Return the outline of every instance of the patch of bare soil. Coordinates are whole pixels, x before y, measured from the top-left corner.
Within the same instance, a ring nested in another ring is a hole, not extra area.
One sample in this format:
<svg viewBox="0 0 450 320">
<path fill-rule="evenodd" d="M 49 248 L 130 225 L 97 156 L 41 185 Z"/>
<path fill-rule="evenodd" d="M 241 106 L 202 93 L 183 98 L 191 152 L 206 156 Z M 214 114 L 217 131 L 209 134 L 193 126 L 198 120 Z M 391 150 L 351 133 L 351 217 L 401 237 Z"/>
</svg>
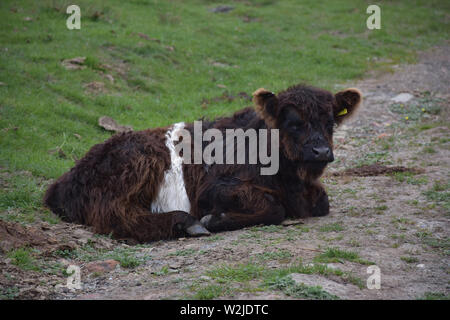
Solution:
<svg viewBox="0 0 450 320">
<path fill-rule="evenodd" d="M 31 227 L 25 227 L 19 224 L 4 221 L 0 220 L 0 252 L 8 252 L 8 251 L 26 246 L 43 246 L 48 245 L 55 242 L 55 240 L 51 238 L 47 238 L 41 231 L 35 228 Z"/>
<path fill-rule="evenodd" d="M 404 172 L 416 174 L 425 172 L 424 170 L 419 168 L 409 168 L 402 166 L 387 166 L 376 163 L 369 165 L 364 165 L 360 167 L 344 169 L 346 170 L 339 172 L 334 172 L 332 176 L 371 176 L 384 175 L 398 173 L 406 173 Z"/>
<path fill-rule="evenodd" d="M 0 237 L 5 237 L 4 248 L 13 248 L 25 245 L 39 250 L 38 256 L 49 262 L 60 261 L 64 267 L 70 264 L 81 266 L 81 289 L 61 289 L 67 278 L 61 274 L 48 276 L 42 272 L 22 270 L 3 254 L 0 263 L 0 286 L 19 287 L 16 298 L 97 299 L 174 299 L 187 298 L 283 299 L 302 298 L 285 291 L 263 285 L 267 272 L 285 269 L 301 261 L 310 273 L 298 268 L 292 271 L 291 278 L 296 283 L 308 286 L 321 286 L 325 291 L 342 299 L 419 299 L 427 297 L 449 297 L 449 233 L 448 190 L 450 155 L 449 122 L 450 46 L 442 46 L 421 54 L 418 64 L 398 66 L 395 73 L 369 79 L 350 85 L 361 89 L 365 97 L 364 105 L 356 117 L 338 129 L 335 136 L 335 160 L 322 180 L 329 193 L 331 208 L 329 216 L 298 221 L 279 226 L 263 226 L 215 234 L 209 237 L 162 241 L 139 246 L 128 246 L 104 237 L 98 237 L 81 227 L 64 223 L 39 229 L 11 228 L 11 224 L 0 224 Z M 120 266 L 108 258 L 86 268 L 89 257 L 103 250 L 117 250 L 125 254 Z M 45 257 L 46 248 L 55 249 L 73 241 L 77 254 L 60 257 L 61 250 L 50 259 Z M 368 265 L 376 265 L 380 271 L 380 288 L 368 289 Z M 401 93 L 409 93 L 413 97 L 408 101 L 400 104 L 391 100 Z M 330 247 L 354 254 L 329 257 Z M 320 272 L 314 267 L 325 263 L 328 272 Z M 244 279 L 237 277 L 243 274 L 249 275 Z M 78 233 L 85 235 L 76 239 Z"/>
<path fill-rule="evenodd" d="M 49 299 L 54 297 L 56 288 L 67 283 L 67 276 L 63 273 L 70 264 L 75 264 L 83 268 L 85 263 L 70 261 L 61 257 L 61 254 L 69 254 L 87 245 L 98 250 L 107 250 L 119 245 L 115 241 L 102 237 L 98 237 L 84 227 L 66 223 L 61 223 L 54 225 L 42 222 L 29 226 L 24 226 L 18 223 L 0 220 L 0 298 L 27 299 Z M 96 267 L 86 263 L 86 270 Z"/>
</svg>

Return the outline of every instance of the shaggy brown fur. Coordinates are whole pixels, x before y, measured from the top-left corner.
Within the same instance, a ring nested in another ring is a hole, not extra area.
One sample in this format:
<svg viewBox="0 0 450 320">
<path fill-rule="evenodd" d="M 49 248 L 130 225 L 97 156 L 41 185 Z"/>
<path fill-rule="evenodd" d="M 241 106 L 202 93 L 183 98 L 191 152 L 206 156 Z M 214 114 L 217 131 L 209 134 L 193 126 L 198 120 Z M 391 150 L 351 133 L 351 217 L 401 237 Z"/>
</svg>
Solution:
<svg viewBox="0 0 450 320">
<path fill-rule="evenodd" d="M 49 187 L 44 200 L 45 204 L 65 220 L 93 226 L 97 233 L 110 234 L 117 238 L 132 238 L 140 242 L 178 237 L 186 234 L 187 227 L 200 223 L 210 231 L 231 230 L 257 224 L 277 224 L 287 217 L 323 216 L 329 213 L 328 196 L 318 180 L 328 162 L 333 161 L 332 146 L 333 127 L 355 113 L 362 99 L 358 89 L 345 90 L 334 95 L 327 91 L 303 85 L 296 85 L 276 95 L 264 89 L 257 90 L 254 95 L 255 108 L 246 108 L 229 117 L 223 117 L 211 122 L 203 121 L 203 129 L 216 128 L 223 132 L 227 129 L 241 128 L 245 131 L 250 128 L 257 129 L 278 128 L 280 133 L 280 170 L 276 175 L 266 176 L 260 174 L 261 164 L 183 164 L 184 181 L 191 206 L 191 212 L 176 211 L 161 213 L 151 213 L 150 208 L 159 190 L 166 170 L 170 169 L 170 155 L 165 144 L 167 127 L 115 135 L 105 142 L 95 146 L 70 170 Z M 193 126 L 188 124 L 185 129 L 193 131 Z"/>
<path fill-rule="evenodd" d="M 112 234 L 117 238 L 132 238 L 142 242 L 145 241 L 175 237 L 184 233 L 173 227 L 177 224 L 187 221 L 190 217 L 183 212 L 172 212 L 164 214 L 150 214 L 149 209 L 152 201 L 155 197 L 163 177 L 164 171 L 170 167 L 170 159 L 165 146 L 165 138 L 166 128 L 160 128 L 146 131 L 122 133 L 114 136 L 102 144 L 96 145 L 70 170 L 49 187 L 44 199 L 45 204 L 67 221 L 93 226 L 95 231 L 102 234 Z"/>
</svg>

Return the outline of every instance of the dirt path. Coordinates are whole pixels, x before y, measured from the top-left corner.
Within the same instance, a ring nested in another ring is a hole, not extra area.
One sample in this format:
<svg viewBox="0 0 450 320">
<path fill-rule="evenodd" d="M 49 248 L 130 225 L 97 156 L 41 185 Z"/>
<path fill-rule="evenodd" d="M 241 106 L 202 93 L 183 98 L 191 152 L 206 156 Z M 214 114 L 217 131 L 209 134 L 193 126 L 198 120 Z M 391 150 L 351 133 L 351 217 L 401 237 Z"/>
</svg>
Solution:
<svg viewBox="0 0 450 320">
<path fill-rule="evenodd" d="M 329 168 L 323 180 L 329 192 L 331 203 L 331 213 L 328 217 L 306 219 L 302 225 L 256 227 L 216 234 L 210 237 L 158 242 L 143 246 L 128 246 L 106 238 L 95 236 L 82 228 L 65 224 L 45 226 L 37 231 L 55 237 L 62 247 L 53 245 L 46 261 L 56 261 L 62 266 L 73 264 L 81 266 L 82 290 L 56 289 L 55 284 L 65 284 L 65 278 L 59 274 L 47 275 L 46 283 L 42 283 L 42 274 L 30 271 L 26 272 L 13 265 L 11 259 L 2 259 L 0 284 L 19 287 L 16 297 L 71 299 L 166 299 L 193 298 L 280 299 L 308 297 L 299 288 L 300 283 L 310 286 L 320 285 L 326 292 L 342 299 L 400 299 L 441 298 L 449 295 L 449 171 L 450 157 L 449 144 L 450 60 L 450 46 L 444 46 L 420 54 L 419 64 L 396 67 L 394 73 L 371 78 L 352 85 L 361 89 L 365 97 L 364 107 L 355 118 L 337 131 L 335 139 L 336 160 Z M 363 176 L 333 173 L 374 164 L 424 169 L 422 173 L 401 173 Z M 381 273 L 381 288 L 369 290 L 366 285 L 368 265 L 377 265 Z M 113 266 L 111 271 L 93 268 L 87 261 L 116 257 L 122 266 Z M 409 93 L 413 97 L 405 103 L 395 103 L 392 99 L 401 93 Z M 280 278 L 272 277 L 278 273 L 279 277 L 288 274 L 297 284 L 280 285 Z M 71 229 L 71 233 L 58 233 L 61 228 Z M 264 285 L 271 282 L 275 283 L 272 287 Z M 79 236 L 72 236 L 77 229 Z"/>
</svg>

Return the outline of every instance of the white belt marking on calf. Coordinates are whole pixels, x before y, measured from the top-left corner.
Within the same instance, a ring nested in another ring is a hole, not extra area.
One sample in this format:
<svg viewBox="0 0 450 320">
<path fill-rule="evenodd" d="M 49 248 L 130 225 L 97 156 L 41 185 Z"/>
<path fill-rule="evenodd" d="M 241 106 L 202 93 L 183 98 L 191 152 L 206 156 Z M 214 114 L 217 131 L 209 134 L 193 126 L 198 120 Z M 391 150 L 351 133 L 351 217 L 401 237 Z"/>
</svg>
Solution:
<svg viewBox="0 0 450 320">
<path fill-rule="evenodd" d="M 162 213 L 177 210 L 188 212 L 190 212 L 190 202 L 186 190 L 183 175 L 183 159 L 175 151 L 174 141 L 179 141 L 180 132 L 185 126 L 184 121 L 173 125 L 166 133 L 166 145 L 170 153 L 171 162 L 171 166 L 164 174 L 164 178 L 162 182 L 157 196 L 151 204 L 151 211 L 154 213 Z"/>
</svg>

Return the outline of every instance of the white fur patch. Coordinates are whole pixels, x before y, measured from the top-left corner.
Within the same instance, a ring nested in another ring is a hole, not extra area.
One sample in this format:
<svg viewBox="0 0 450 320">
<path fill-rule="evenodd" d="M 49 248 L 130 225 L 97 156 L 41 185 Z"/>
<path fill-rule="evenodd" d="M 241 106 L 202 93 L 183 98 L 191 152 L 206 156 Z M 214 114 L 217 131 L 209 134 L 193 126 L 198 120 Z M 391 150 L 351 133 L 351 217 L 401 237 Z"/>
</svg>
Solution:
<svg viewBox="0 0 450 320">
<path fill-rule="evenodd" d="M 190 202 L 185 187 L 183 175 L 183 166 L 182 168 L 183 158 L 176 154 L 174 142 L 179 140 L 180 132 L 185 126 L 184 121 L 173 125 L 166 133 L 166 145 L 170 153 L 171 163 L 171 167 L 165 171 L 163 180 L 156 198 L 151 205 L 151 211 L 154 213 L 162 213 L 177 210 L 188 212 L 190 212 Z"/>
</svg>

